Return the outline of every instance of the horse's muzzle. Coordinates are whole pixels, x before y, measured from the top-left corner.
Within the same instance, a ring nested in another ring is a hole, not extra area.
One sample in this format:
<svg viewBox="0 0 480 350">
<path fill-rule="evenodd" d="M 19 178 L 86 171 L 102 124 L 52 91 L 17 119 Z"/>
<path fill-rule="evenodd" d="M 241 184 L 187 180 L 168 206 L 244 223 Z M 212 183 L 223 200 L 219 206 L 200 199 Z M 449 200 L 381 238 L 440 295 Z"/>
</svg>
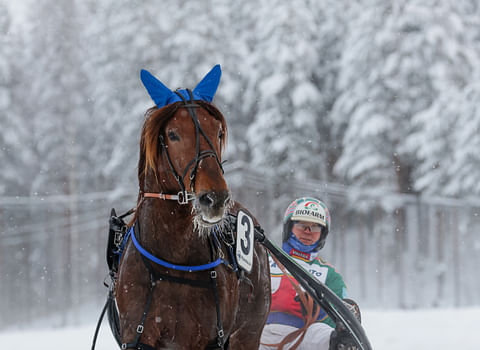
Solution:
<svg viewBox="0 0 480 350">
<path fill-rule="evenodd" d="M 222 219 L 224 215 L 225 209 L 228 205 L 230 201 L 230 194 L 226 189 L 221 191 L 212 191 L 201 193 L 197 198 L 197 203 L 199 211 L 203 221 L 210 223 L 214 223 L 218 222 Z"/>
</svg>

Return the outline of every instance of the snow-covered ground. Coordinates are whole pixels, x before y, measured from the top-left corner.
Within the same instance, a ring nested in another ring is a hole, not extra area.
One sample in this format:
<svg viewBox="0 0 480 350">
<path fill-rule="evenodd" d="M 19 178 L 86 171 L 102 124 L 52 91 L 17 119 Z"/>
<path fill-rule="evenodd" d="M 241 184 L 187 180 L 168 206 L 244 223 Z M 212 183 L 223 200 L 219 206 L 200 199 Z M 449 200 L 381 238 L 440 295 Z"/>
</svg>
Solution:
<svg viewBox="0 0 480 350">
<path fill-rule="evenodd" d="M 404 311 L 386 311 L 364 310 L 363 315 L 364 326 L 375 350 L 434 350 L 449 349 L 476 350 L 480 349 L 480 308 L 469 308 L 467 309 L 447 309 Z M 93 324 L 73 328 L 57 329 L 39 329 L 24 331 L 5 331 L 0 333 L 0 343 L 2 349 L 28 350 L 58 349 L 81 350 L 90 349 L 95 325 Z M 118 348 L 110 332 L 107 322 L 102 325 L 96 350 L 112 350 Z"/>
</svg>

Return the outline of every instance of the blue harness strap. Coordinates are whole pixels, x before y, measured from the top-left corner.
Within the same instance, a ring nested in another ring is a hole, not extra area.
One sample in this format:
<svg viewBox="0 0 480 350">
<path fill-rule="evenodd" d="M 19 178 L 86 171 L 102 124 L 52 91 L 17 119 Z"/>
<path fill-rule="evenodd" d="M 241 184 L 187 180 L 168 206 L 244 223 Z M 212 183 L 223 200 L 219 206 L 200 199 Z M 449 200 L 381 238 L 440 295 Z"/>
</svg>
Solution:
<svg viewBox="0 0 480 350">
<path fill-rule="evenodd" d="M 189 266 L 173 264 L 158 258 L 153 255 L 143 248 L 137 240 L 135 235 L 134 228 L 134 224 L 130 229 L 129 234 L 132 238 L 133 243 L 139 252 L 145 257 L 151 261 L 157 264 L 171 269 L 190 272 L 197 271 L 209 270 L 223 263 L 227 265 L 229 264 L 227 262 L 220 258 L 212 262 L 205 264 L 201 265 Z"/>
</svg>

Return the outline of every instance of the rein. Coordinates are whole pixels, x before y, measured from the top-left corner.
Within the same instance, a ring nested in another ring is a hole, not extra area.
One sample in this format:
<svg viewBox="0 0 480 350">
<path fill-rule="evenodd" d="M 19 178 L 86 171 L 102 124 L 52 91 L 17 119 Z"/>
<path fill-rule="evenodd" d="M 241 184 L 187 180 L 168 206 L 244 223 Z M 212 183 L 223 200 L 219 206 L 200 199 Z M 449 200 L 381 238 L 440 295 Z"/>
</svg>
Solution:
<svg viewBox="0 0 480 350">
<path fill-rule="evenodd" d="M 284 275 L 289 281 L 299 297 L 301 303 L 305 309 L 305 315 L 303 315 L 304 321 L 304 327 L 297 329 L 286 335 L 282 341 L 278 343 L 274 344 L 266 344 L 262 343 L 262 345 L 273 347 L 277 347 L 277 350 L 283 350 L 286 345 L 292 342 L 296 339 L 295 343 L 288 348 L 291 350 L 296 350 L 305 337 L 307 330 L 317 319 L 320 312 L 320 308 L 316 306 L 312 298 L 294 282 L 294 278 L 289 275 L 285 268 L 275 256 L 272 253 L 271 256 Z"/>
</svg>

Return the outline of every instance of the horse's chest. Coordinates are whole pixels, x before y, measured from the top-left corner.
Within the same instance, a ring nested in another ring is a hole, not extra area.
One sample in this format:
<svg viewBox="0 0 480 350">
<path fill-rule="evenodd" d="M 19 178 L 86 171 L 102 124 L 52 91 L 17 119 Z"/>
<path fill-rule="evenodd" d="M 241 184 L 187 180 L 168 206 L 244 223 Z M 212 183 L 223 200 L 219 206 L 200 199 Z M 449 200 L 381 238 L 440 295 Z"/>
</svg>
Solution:
<svg viewBox="0 0 480 350">
<path fill-rule="evenodd" d="M 232 328 L 239 301 L 238 285 L 231 280 L 228 275 L 223 276 L 219 274 L 219 282 L 217 286 L 218 296 L 216 296 L 212 288 L 201 288 L 163 282 L 158 282 L 153 301 L 152 316 L 157 326 L 164 329 L 167 328 L 170 333 L 184 332 L 186 328 L 191 335 L 198 334 L 204 336 L 206 335 L 214 337 L 216 330 L 218 311 L 221 318 L 224 329 L 227 330 Z"/>
</svg>

